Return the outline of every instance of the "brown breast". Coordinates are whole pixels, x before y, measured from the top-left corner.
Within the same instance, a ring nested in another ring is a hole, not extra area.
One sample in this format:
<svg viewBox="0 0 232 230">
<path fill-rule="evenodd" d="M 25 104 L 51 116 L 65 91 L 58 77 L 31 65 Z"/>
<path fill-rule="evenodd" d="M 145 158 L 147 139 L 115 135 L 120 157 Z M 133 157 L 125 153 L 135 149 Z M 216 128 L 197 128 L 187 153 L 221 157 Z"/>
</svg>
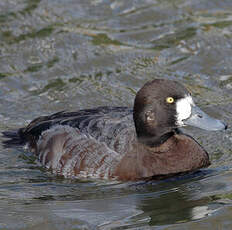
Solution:
<svg viewBox="0 0 232 230">
<path fill-rule="evenodd" d="M 175 135 L 167 140 L 165 143 L 158 147 L 151 148 L 139 143 L 134 143 L 133 149 L 128 152 L 120 162 L 114 174 L 122 181 L 133 180 L 138 180 L 144 178 L 152 177 L 160 175 L 176 174 L 176 173 L 193 171 L 200 168 L 206 167 L 210 165 L 208 154 L 194 139 L 185 135 Z"/>
</svg>

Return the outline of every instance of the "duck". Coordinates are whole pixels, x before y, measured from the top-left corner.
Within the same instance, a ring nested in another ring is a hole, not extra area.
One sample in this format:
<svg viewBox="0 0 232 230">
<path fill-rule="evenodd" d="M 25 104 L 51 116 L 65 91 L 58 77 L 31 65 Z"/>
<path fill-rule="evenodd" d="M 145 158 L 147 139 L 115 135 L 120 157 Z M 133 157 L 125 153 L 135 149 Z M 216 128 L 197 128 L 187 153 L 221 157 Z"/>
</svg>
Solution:
<svg viewBox="0 0 232 230">
<path fill-rule="evenodd" d="M 37 158 L 40 163 L 54 174 L 67 178 L 112 180 L 121 181 L 136 181 L 173 176 L 182 173 L 188 173 L 210 166 L 209 153 L 192 137 L 179 130 L 184 126 L 191 126 L 210 131 L 226 130 L 227 126 L 224 122 L 210 117 L 195 104 L 191 94 L 184 85 L 177 81 L 165 79 L 155 79 L 146 83 L 136 94 L 133 108 L 127 107 L 118 107 L 106 106 L 80 110 L 72 112 L 64 111 L 45 116 L 41 116 L 31 121 L 27 126 L 14 130 L 2 132 L 4 139 L 2 143 L 5 148 L 12 148 L 26 146 Z"/>
</svg>

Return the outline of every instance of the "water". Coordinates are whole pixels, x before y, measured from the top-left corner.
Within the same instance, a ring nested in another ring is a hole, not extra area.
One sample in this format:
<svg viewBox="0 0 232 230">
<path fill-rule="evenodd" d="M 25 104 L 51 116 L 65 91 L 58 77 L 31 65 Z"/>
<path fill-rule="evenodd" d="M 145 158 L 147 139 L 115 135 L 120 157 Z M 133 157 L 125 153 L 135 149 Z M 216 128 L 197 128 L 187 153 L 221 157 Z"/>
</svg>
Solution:
<svg viewBox="0 0 232 230">
<path fill-rule="evenodd" d="M 37 116 L 51 113 L 62 110 L 72 110 L 104 105 L 131 106 L 136 92 L 146 81 L 156 77 L 180 80 L 191 90 L 197 104 L 212 116 L 226 121 L 230 128 L 225 132 L 211 133 L 189 128 L 184 131 L 195 137 L 210 154 L 212 164 L 209 168 L 192 175 L 147 184 L 141 183 L 137 184 L 123 183 L 111 184 L 105 181 L 80 181 L 57 178 L 38 165 L 31 154 L 22 150 L 6 150 L 0 147 L 0 229 L 63 229 L 108 229 L 157 229 L 161 230 L 192 229 L 232 229 L 232 223 L 232 131 L 230 126 L 232 118 L 232 2 L 228 0 L 219 1 L 213 0 L 150 0 L 136 1 L 78 0 L 49 0 L 0 0 L 0 131 L 21 127 Z"/>
</svg>

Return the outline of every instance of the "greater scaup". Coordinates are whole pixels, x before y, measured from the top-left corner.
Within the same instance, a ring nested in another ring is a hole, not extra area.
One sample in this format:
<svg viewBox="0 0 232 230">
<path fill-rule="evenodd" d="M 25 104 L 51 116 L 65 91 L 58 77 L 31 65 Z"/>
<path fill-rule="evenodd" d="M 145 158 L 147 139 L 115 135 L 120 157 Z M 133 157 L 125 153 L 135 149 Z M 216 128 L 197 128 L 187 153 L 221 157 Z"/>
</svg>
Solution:
<svg viewBox="0 0 232 230">
<path fill-rule="evenodd" d="M 74 112 L 60 112 L 47 116 L 43 116 L 34 120 L 27 126 L 16 131 L 9 131 L 3 132 L 4 137 L 9 138 L 3 141 L 4 147 L 13 147 L 28 144 L 30 151 L 34 152 L 42 164 L 51 169 L 53 173 L 67 177 L 84 178 L 98 178 L 125 181 L 136 180 L 165 176 L 193 171 L 210 165 L 208 153 L 191 137 L 180 132 L 178 128 L 183 126 L 190 125 L 204 129 L 211 130 L 221 130 L 226 129 L 226 125 L 220 121 L 209 117 L 195 105 L 191 96 L 187 89 L 182 85 L 175 81 L 160 79 L 156 79 L 145 84 L 138 92 L 136 96 L 133 109 L 126 107 L 100 107 L 92 109 L 81 110 Z"/>
</svg>

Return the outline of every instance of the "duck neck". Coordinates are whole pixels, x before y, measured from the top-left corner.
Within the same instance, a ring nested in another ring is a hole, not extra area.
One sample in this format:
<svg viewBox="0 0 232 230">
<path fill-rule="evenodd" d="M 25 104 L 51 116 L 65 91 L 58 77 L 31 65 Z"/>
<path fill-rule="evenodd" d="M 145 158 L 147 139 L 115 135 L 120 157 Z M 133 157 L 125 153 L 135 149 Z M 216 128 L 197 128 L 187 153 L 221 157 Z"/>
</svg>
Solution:
<svg viewBox="0 0 232 230">
<path fill-rule="evenodd" d="M 154 135 L 150 136 L 152 135 L 144 136 L 137 136 L 139 142 L 147 146 L 152 147 L 157 147 L 163 144 L 164 143 L 175 134 L 175 131 L 171 131 L 162 135 L 158 135 L 152 136 Z"/>
</svg>

